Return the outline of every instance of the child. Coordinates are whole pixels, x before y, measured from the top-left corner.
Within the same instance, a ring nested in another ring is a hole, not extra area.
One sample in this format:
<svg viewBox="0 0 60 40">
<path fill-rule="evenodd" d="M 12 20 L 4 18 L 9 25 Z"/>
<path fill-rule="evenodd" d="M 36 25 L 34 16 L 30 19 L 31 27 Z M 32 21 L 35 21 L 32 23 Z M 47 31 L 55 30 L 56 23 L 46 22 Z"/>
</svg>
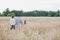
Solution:
<svg viewBox="0 0 60 40">
<path fill-rule="evenodd" d="M 13 15 L 12 17 L 9 22 L 10 22 L 11 28 L 12 30 L 14 28 L 15 31 L 15 25 L 16 23 Z"/>
<path fill-rule="evenodd" d="M 26 24 L 26 20 L 24 20 L 24 24 Z"/>
</svg>

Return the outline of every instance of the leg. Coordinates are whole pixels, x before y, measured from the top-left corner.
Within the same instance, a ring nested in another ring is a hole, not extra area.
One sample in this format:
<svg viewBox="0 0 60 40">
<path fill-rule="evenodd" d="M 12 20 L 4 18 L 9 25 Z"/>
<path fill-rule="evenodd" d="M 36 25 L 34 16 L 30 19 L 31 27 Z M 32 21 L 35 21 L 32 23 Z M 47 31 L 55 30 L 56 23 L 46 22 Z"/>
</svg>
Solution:
<svg viewBox="0 0 60 40">
<path fill-rule="evenodd" d="M 11 31 L 13 27 L 13 26 L 12 24 L 11 27 Z"/>
<path fill-rule="evenodd" d="M 13 25 L 14 31 L 15 29 L 15 25 Z"/>
</svg>

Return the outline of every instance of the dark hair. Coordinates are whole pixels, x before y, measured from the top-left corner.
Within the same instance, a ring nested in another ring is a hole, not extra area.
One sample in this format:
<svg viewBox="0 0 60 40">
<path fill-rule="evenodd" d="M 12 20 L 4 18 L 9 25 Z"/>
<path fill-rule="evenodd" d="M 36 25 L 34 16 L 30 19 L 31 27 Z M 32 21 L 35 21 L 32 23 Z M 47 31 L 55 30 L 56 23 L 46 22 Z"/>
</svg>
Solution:
<svg viewBox="0 0 60 40">
<path fill-rule="evenodd" d="M 14 16 L 11 17 L 14 18 Z"/>
</svg>

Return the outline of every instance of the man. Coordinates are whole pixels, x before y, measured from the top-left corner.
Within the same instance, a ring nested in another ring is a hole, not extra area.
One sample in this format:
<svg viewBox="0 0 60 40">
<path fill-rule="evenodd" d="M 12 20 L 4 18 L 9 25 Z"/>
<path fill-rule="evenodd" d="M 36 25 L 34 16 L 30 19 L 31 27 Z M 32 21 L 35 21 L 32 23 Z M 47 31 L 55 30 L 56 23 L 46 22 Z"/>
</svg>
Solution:
<svg viewBox="0 0 60 40">
<path fill-rule="evenodd" d="M 9 22 L 10 22 L 11 28 L 12 29 L 16 30 L 15 29 L 15 25 L 16 23 L 13 15 L 12 17 Z"/>
<path fill-rule="evenodd" d="M 19 31 L 22 24 L 22 20 L 19 16 L 17 19 L 16 17 L 16 25 L 19 29 Z"/>
<path fill-rule="evenodd" d="M 22 24 L 22 20 L 19 16 L 17 19 L 16 17 L 16 25 Z"/>
</svg>

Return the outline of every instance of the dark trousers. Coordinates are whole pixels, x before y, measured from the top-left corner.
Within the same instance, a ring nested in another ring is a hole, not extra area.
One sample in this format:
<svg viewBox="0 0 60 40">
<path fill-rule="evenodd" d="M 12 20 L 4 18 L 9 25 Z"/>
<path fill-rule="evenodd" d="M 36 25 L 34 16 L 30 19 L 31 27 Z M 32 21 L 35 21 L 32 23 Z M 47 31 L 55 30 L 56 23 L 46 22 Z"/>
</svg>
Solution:
<svg viewBox="0 0 60 40">
<path fill-rule="evenodd" d="M 15 31 L 15 25 L 11 25 L 11 30 L 14 29 Z"/>
</svg>

